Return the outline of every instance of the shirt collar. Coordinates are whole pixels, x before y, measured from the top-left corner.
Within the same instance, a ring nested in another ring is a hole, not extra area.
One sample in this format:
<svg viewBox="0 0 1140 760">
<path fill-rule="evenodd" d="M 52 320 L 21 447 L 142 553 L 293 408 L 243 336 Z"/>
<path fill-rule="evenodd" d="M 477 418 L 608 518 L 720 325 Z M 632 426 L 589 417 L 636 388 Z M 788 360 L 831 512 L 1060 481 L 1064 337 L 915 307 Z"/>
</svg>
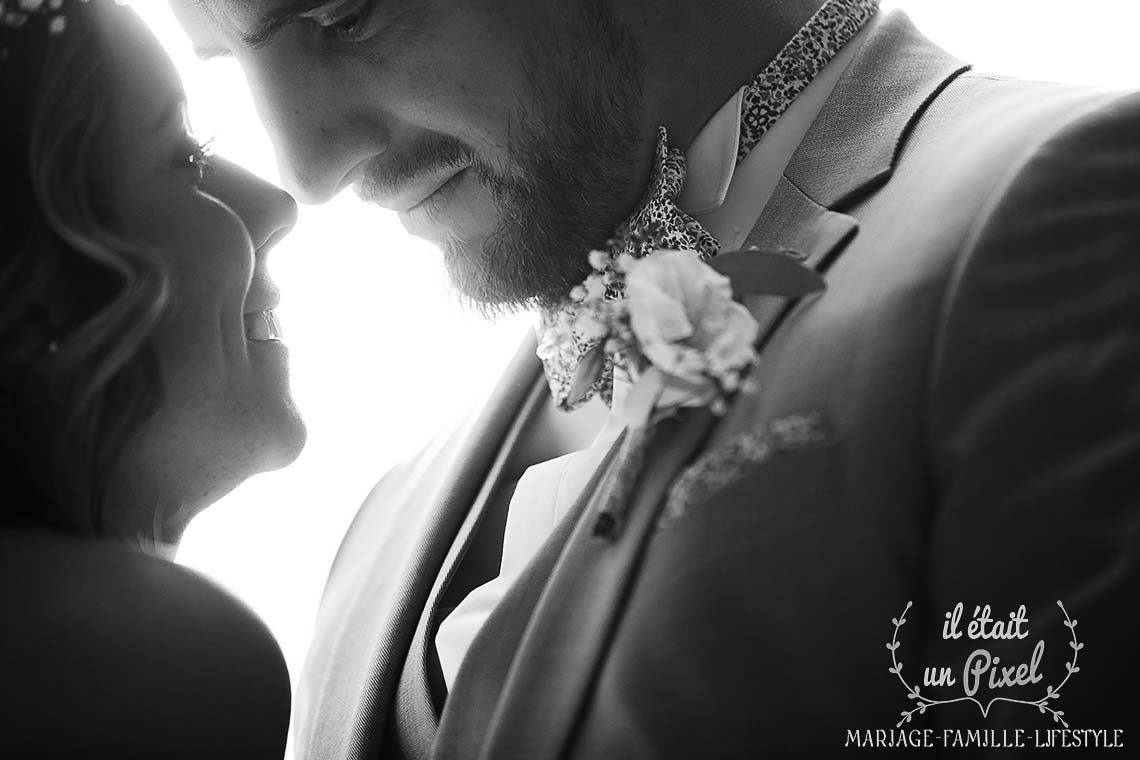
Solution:
<svg viewBox="0 0 1140 760">
<path fill-rule="evenodd" d="M 698 133 L 685 154 L 686 174 L 685 183 L 677 200 L 678 208 L 693 216 L 700 216 L 720 208 L 724 203 L 737 167 L 737 152 L 740 140 L 740 117 L 746 85 L 744 85 L 720 108 Z M 806 101 L 809 92 L 818 95 L 822 89 L 825 93 L 807 122 L 808 127 L 822 103 L 834 88 L 840 76 L 870 33 L 880 21 L 882 15 L 879 11 L 813 80 L 797 100 Z M 753 152 L 764 150 L 762 139 Z M 794 101 L 788 111 L 799 110 Z"/>
<path fill-rule="evenodd" d="M 695 216 L 714 210 L 723 204 L 734 173 L 740 136 L 740 117 L 745 86 L 742 86 L 714 115 L 699 132 L 685 154 L 687 173 L 682 191 L 677 200 L 678 206 L 687 213 Z"/>
</svg>

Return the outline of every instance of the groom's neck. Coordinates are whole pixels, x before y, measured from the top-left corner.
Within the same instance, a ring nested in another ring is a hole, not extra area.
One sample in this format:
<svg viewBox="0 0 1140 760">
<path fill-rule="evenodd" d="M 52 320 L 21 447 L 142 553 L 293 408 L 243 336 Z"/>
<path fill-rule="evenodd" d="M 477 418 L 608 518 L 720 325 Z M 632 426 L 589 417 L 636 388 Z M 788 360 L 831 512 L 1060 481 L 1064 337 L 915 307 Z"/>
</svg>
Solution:
<svg viewBox="0 0 1140 760">
<path fill-rule="evenodd" d="M 647 62 L 645 100 L 647 117 L 653 122 L 644 126 L 648 131 L 661 124 L 668 128 L 671 146 L 686 149 L 703 126 L 730 97 L 769 63 L 792 37 L 823 4 L 824 0 L 668 0 L 664 2 L 644 0 L 618 0 L 619 10 L 641 38 L 642 50 Z"/>
</svg>

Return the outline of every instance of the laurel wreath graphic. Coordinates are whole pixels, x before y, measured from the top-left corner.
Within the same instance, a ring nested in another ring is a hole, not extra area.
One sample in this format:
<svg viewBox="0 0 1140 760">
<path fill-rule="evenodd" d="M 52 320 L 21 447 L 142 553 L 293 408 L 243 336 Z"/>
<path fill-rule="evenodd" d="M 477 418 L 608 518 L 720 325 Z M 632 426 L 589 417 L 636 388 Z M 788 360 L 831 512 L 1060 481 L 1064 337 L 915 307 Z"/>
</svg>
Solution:
<svg viewBox="0 0 1140 760">
<path fill-rule="evenodd" d="M 978 706 L 983 716 L 988 718 L 988 712 L 995 702 L 1005 702 L 1037 707 L 1042 714 L 1051 714 L 1054 721 L 1068 729 L 1068 724 L 1063 717 L 1065 713 L 1049 706 L 1050 700 L 1057 700 L 1062 689 L 1072 676 L 1080 670 L 1077 664 L 1078 655 L 1084 644 L 1078 641 L 1075 632 L 1078 621 L 1070 618 L 1062 602 L 1058 599 L 1057 604 L 1065 617 L 1064 625 L 1070 629 L 1071 639 L 1069 646 L 1073 651 L 1072 660 L 1066 663 L 1067 673 L 1061 683 L 1055 688 L 1048 684 L 1044 697 L 1034 701 L 997 697 L 993 698 L 985 705 L 973 697 L 962 697 L 945 700 L 938 700 L 922 694 L 918 685 L 911 686 L 902 675 L 903 665 L 897 658 L 899 629 L 907 622 L 905 616 L 912 606 L 912 602 L 908 601 L 901 615 L 897 618 L 891 618 L 895 627 L 892 639 L 886 646 L 891 653 L 892 665 L 888 672 L 896 675 L 907 692 L 908 699 L 916 701 L 914 709 L 900 711 L 901 718 L 895 728 L 899 728 L 905 723 L 909 723 L 915 714 L 923 714 L 930 708 L 961 702 L 972 702 Z"/>
</svg>

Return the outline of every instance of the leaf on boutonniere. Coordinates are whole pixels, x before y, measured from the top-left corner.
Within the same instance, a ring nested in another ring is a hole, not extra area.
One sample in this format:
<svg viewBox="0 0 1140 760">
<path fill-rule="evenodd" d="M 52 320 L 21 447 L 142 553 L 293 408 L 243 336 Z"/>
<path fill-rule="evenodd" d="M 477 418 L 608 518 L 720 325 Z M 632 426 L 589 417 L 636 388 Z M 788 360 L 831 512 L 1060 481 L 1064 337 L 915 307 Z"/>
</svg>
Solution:
<svg viewBox="0 0 1140 760">
<path fill-rule="evenodd" d="M 738 300 L 748 296 L 762 295 L 796 298 L 826 289 L 825 282 L 820 274 L 800 260 L 792 251 L 771 251 L 752 247 L 720 254 L 707 263 L 717 272 L 730 278 L 734 295 Z"/>
<path fill-rule="evenodd" d="M 605 353 L 603 344 L 599 343 L 585 353 L 580 359 L 578 364 L 574 370 L 568 395 L 568 399 L 582 399 L 597 380 L 602 371 L 605 360 Z"/>
</svg>

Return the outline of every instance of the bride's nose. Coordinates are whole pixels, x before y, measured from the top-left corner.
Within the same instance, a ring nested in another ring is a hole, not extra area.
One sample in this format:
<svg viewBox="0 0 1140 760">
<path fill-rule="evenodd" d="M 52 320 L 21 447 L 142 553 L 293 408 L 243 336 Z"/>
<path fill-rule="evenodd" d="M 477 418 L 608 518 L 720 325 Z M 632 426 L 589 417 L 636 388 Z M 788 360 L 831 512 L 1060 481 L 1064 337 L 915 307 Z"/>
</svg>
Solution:
<svg viewBox="0 0 1140 760">
<path fill-rule="evenodd" d="M 243 168 L 223 158 L 213 157 L 211 161 L 215 168 L 214 176 L 210 180 L 209 190 L 229 205 L 243 221 L 251 237 L 255 250 L 260 252 L 270 244 L 275 244 L 295 226 L 298 213 L 297 203 L 289 193 L 273 184 L 259 178 Z"/>
</svg>

